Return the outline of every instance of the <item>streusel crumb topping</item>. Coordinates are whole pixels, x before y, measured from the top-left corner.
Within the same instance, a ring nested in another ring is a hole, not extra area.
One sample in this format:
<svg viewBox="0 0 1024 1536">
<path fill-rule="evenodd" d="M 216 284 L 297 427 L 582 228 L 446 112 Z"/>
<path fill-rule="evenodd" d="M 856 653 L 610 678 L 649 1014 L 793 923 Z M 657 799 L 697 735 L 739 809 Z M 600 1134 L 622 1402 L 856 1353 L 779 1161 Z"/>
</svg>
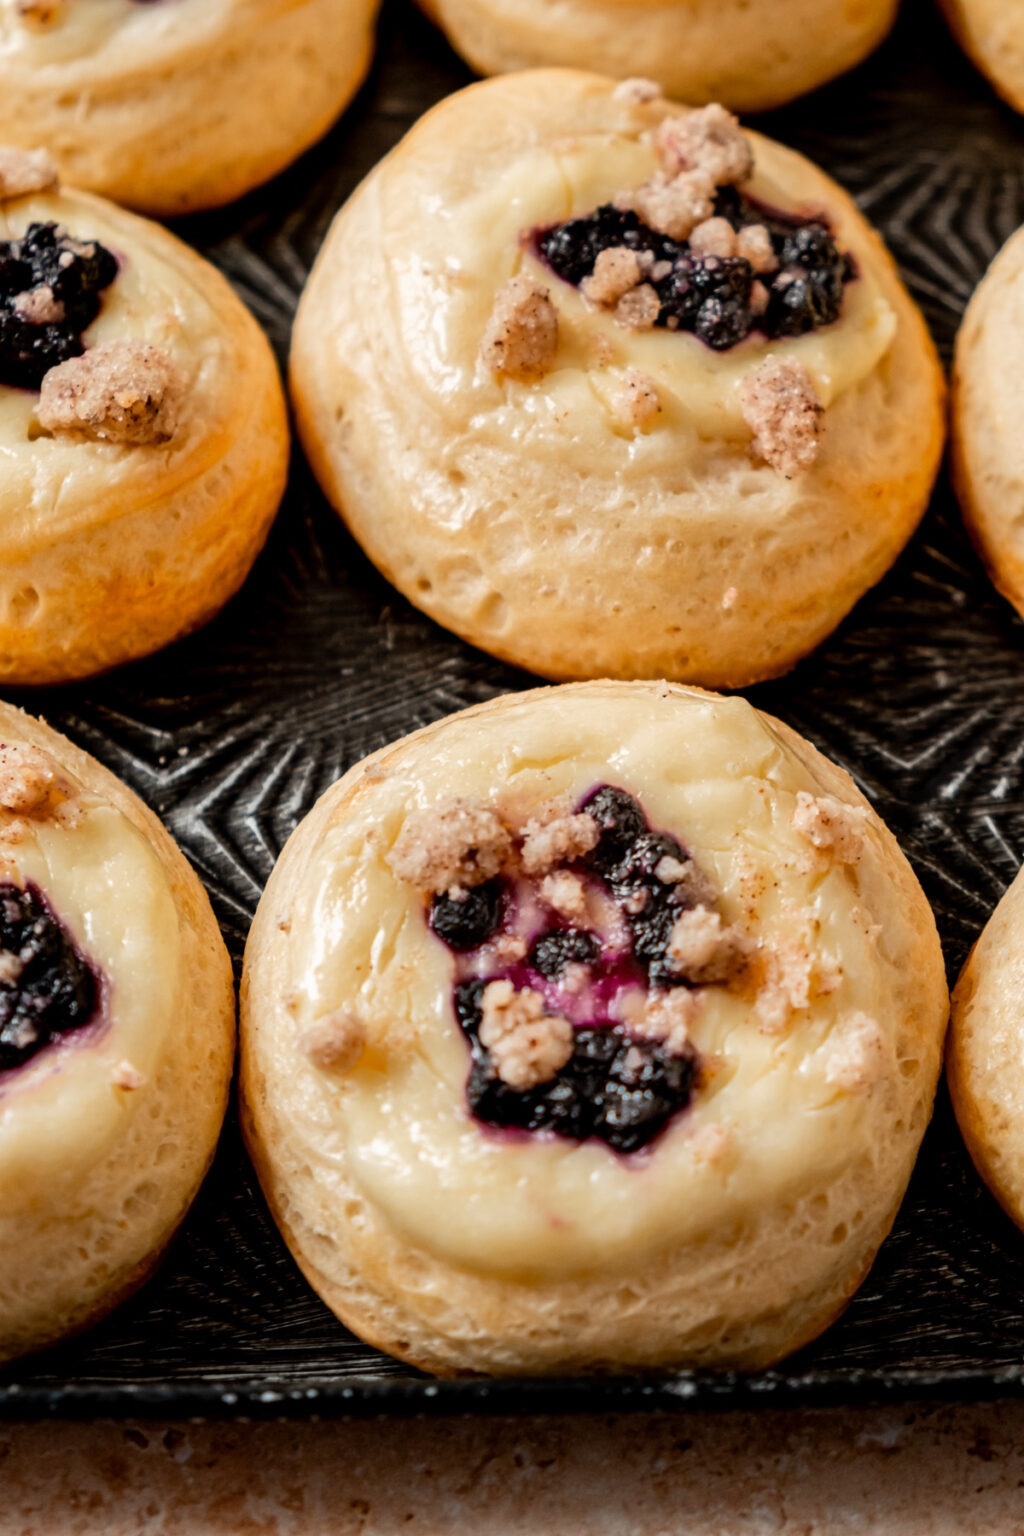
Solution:
<svg viewBox="0 0 1024 1536">
<path fill-rule="evenodd" d="M 551 369 L 558 346 L 558 317 L 547 288 L 524 274 L 514 277 L 499 290 L 481 343 L 481 356 L 484 363 L 495 375 L 525 382 L 539 382 Z"/>
<path fill-rule="evenodd" d="M 820 421 L 823 410 L 807 368 L 793 359 L 769 356 L 744 381 L 741 389 L 742 415 L 754 434 L 755 446 L 765 461 L 788 479 L 810 469 L 818 454 Z"/>
<path fill-rule="evenodd" d="M 38 425 L 55 437 L 76 440 L 107 441 L 129 446 L 145 446 L 167 442 L 176 430 L 180 406 L 185 394 L 185 382 L 179 366 L 164 349 L 136 340 L 114 340 L 99 345 L 51 369 L 43 378 L 37 412 Z"/>
</svg>

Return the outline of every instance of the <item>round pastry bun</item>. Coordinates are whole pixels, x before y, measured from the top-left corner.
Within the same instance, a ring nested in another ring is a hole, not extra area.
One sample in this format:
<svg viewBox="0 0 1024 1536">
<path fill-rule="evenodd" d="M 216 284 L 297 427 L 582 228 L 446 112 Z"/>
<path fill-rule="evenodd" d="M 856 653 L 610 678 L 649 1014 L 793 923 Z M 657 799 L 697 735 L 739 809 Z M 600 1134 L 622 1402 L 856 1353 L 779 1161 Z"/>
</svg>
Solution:
<svg viewBox="0 0 1024 1536">
<path fill-rule="evenodd" d="M 998 93 L 1018 111 L 1024 111 L 1024 16 L 1019 7 L 1004 0 L 938 0 L 956 38 L 974 63 L 987 77 Z"/>
<path fill-rule="evenodd" d="M 1024 614 L 1024 450 L 1020 430 L 1024 417 L 1024 385 L 1020 373 L 1024 362 L 1024 230 L 1017 231 L 1000 251 L 971 299 L 957 338 L 952 379 L 952 474 L 965 525 L 997 589 Z"/>
<path fill-rule="evenodd" d="M 0 704 L 0 877 L 20 885 L 33 881 L 102 975 L 100 1021 L 51 1043 L 19 1067 L 0 1074 L 0 1360 L 39 1349 L 96 1321 L 137 1288 L 156 1265 L 197 1191 L 214 1153 L 226 1105 L 233 1060 L 235 1013 L 231 965 L 206 894 L 177 846 L 153 814 L 111 773 L 44 723 Z M 47 777 L 59 788 L 60 809 L 44 805 L 27 814 L 13 813 Z"/>
<path fill-rule="evenodd" d="M 327 791 L 288 841 L 261 901 L 248 942 L 241 998 L 243 1131 L 273 1215 L 306 1277 L 336 1315 L 364 1340 L 436 1374 L 617 1370 L 668 1366 L 763 1367 L 812 1339 L 845 1307 L 892 1223 L 931 1110 L 948 1008 L 941 952 L 929 906 L 897 843 L 844 773 L 788 728 L 746 703 L 672 685 L 606 681 L 504 696 L 427 727 L 364 760 Z M 603 781 L 636 795 L 652 826 L 676 836 L 718 892 L 722 919 L 743 929 L 755 957 L 746 987 L 706 987 L 690 1037 L 704 1064 L 693 1099 L 644 1150 L 623 1155 L 600 1140 L 489 1131 L 467 1111 L 469 1051 L 452 1012 L 453 955 L 428 929 L 423 898 L 388 863 L 411 815 L 431 814 L 456 796 L 493 805 L 508 791 L 525 815 L 540 801 L 575 802 Z M 360 1022 L 364 1053 L 332 1065 L 322 1046 L 338 1019 Z"/>
<path fill-rule="evenodd" d="M 42 143 L 55 155 L 67 180 L 152 214 L 168 217 L 229 202 L 278 173 L 325 133 L 358 89 L 370 61 L 377 0 L 173 0 L 173 4 L 145 5 L 132 0 L 48 0 L 38 8 L 50 20 L 17 16 L 18 6 L 4 8 L 0 23 L 0 142 L 30 148 Z"/>
<path fill-rule="evenodd" d="M 663 677 L 731 688 L 784 672 L 822 640 L 897 557 L 924 511 L 939 462 L 944 431 L 942 377 L 931 340 L 882 243 L 836 184 L 799 155 L 751 133 L 757 166 L 750 190 L 766 202 L 828 218 L 859 268 L 837 323 L 807 335 L 770 342 L 756 335 L 720 354 L 684 331 L 625 329 L 542 266 L 522 233 L 588 211 L 652 172 L 651 128 L 686 111 L 662 100 L 630 102 L 604 77 L 554 70 L 507 76 L 471 87 L 435 107 L 369 176 L 335 219 L 298 307 L 289 372 L 298 430 L 321 486 L 370 557 L 411 602 L 474 645 L 551 679 Z M 811 467 L 790 478 L 758 457 L 738 403 L 753 373 L 770 358 L 803 364 L 827 401 L 819 450 Z M 559 317 L 558 353 L 539 383 L 496 377 L 479 353 L 498 296 L 517 269 L 545 283 Z M 655 387 L 662 409 L 652 424 L 634 429 L 621 422 L 616 401 L 632 369 Z"/>
<path fill-rule="evenodd" d="M 0 206 L 0 239 L 19 238 L 33 222 L 55 222 L 85 243 L 96 238 L 116 254 L 120 268 L 84 338 L 88 351 L 110 342 L 149 343 L 170 359 L 181 385 L 170 441 L 130 442 L 42 434 L 38 421 L 40 392 L 0 385 L 0 438 L 5 472 L 0 490 L 0 682 L 11 685 L 51 684 L 87 676 L 151 653 L 204 624 L 238 590 L 264 542 L 284 490 L 290 448 L 286 406 L 273 354 L 259 326 L 217 270 L 160 226 L 79 190 L 53 190 L 10 200 Z"/>
<path fill-rule="evenodd" d="M 1021 1067 L 1024 1032 L 1021 1016 L 1021 998 L 1024 993 L 1024 875 L 1021 871 L 1004 894 L 968 958 L 954 990 L 947 1054 L 947 1077 L 955 1113 L 966 1144 L 980 1176 L 1014 1222 L 1024 1229 L 1024 1140 L 1021 1130 L 1024 1101 L 1024 1072 Z"/>
<path fill-rule="evenodd" d="M 668 94 L 695 105 L 717 100 L 745 113 L 767 110 L 810 91 L 861 62 L 882 41 L 894 21 L 899 0 L 869 0 L 851 7 L 847 0 L 641 0 L 568 0 L 554 7 L 549 0 L 419 0 L 424 10 L 446 33 L 453 46 L 482 74 L 495 74 L 541 66 L 572 66 L 614 75 L 628 74 L 656 79 Z"/>
</svg>

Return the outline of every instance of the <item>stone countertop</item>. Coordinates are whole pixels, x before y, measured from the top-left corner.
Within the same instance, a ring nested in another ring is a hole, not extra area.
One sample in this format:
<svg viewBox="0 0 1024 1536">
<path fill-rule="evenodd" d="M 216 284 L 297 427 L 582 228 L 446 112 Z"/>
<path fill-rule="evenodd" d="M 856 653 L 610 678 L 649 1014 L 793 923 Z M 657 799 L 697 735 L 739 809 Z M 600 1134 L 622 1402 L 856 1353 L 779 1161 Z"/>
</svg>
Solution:
<svg viewBox="0 0 1024 1536">
<path fill-rule="evenodd" d="M 935 1533 L 1024 1533 L 1024 1402 L 704 1415 L 237 1423 L 103 1422 L 0 1424 L 0 1536 L 105 1536 L 201 1533 L 205 1536 L 375 1536 L 407 1531 L 455 1536 L 644 1536 L 810 1536 L 883 1531 L 886 1536 L 931 1536 Z"/>
</svg>

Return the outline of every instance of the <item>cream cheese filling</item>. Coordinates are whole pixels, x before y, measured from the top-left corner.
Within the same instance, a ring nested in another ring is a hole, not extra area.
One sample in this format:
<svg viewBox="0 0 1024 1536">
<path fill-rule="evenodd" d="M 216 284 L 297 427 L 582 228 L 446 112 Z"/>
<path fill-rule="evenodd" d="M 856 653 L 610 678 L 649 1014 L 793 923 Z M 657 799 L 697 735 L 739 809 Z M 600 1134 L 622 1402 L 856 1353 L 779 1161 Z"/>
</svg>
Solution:
<svg viewBox="0 0 1024 1536">
<path fill-rule="evenodd" d="M 0 1075 L 0 1213 L 44 1209 L 52 1202 L 54 1188 L 76 1185 L 109 1151 L 135 1114 L 145 1113 L 177 1016 L 182 990 L 180 933 L 176 907 L 163 867 L 146 839 L 116 808 L 92 795 L 82 794 L 79 823 L 68 827 L 49 819 L 28 822 L 26 835 L 18 842 L 0 844 L 0 879 L 22 885 L 33 881 L 104 980 L 99 1020 L 52 1043 L 20 1067 Z M 127 1090 L 115 1083 L 116 1070 L 126 1061 L 146 1081 Z"/>
<path fill-rule="evenodd" d="M 656 168 L 652 149 L 639 135 L 593 134 L 524 149 L 512 165 L 453 207 L 440 202 L 429 210 L 420 239 L 407 222 L 400 255 L 392 260 L 392 301 L 399 313 L 409 367 L 441 406 L 469 416 L 470 440 L 517 442 L 541 453 L 598 428 L 624 433 L 612 400 L 624 367 L 640 369 L 657 387 L 663 409 L 649 436 L 671 436 L 671 429 L 689 427 L 702 437 L 742 440 L 750 436 L 739 395 L 743 381 L 767 355 L 794 358 L 807 368 L 822 404 L 827 407 L 869 375 L 891 347 L 897 319 L 867 263 L 846 288 L 842 312 L 837 322 L 802 336 L 772 340 L 755 333 L 729 351 L 715 352 L 688 332 L 626 330 L 557 276 L 522 243 L 524 233 L 589 213 L 624 188 L 640 186 Z M 495 381 L 478 357 L 496 289 L 521 270 L 547 285 L 559 316 L 559 345 L 552 369 L 539 385 Z M 758 169 L 743 189 L 770 206 L 792 210 L 792 198 L 773 176 Z M 440 228 L 448 254 L 443 264 L 436 259 Z M 844 230 L 839 230 L 840 248 L 848 248 Z"/>
<path fill-rule="evenodd" d="M 546 710 L 542 726 L 513 710 L 478 733 L 469 721 L 446 735 L 443 759 L 402 766 L 360 795 L 321 838 L 292 921 L 290 994 L 296 1032 L 275 1045 L 279 1070 L 300 1076 L 292 1117 L 328 1182 L 342 1168 L 390 1223 L 416 1245 L 467 1270 L 524 1280 L 627 1269 L 643 1256 L 755 1218 L 764 1202 L 797 1199 L 873 1149 L 874 1098 L 842 1091 L 827 1078 L 830 1047 L 845 1018 L 861 1013 L 886 1023 L 886 957 L 871 922 L 870 884 L 849 868 L 813 857 L 790 823 L 799 790 L 814 792 L 816 784 L 742 700 L 701 701 L 688 708 L 676 731 L 651 722 L 642 700 L 622 705 L 623 745 L 609 758 L 589 700 L 572 699 L 557 720 Z M 646 1151 L 623 1158 L 596 1140 L 578 1144 L 547 1135 L 516 1136 L 489 1130 L 470 1118 L 464 1095 L 470 1056 L 452 1009 L 453 957 L 426 927 L 422 898 L 395 880 L 385 859 L 407 810 L 443 803 L 453 791 L 488 798 L 498 784 L 540 799 L 565 793 L 573 801 L 602 781 L 619 785 L 638 797 L 653 825 L 677 834 L 721 892 L 721 913 L 764 944 L 808 944 L 817 994 L 780 1035 L 764 1034 L 744 997 L 711 987 L 691 1038 L 712 1070 L 693 1102 Z M 319 1017 L 339 1008 L 366 1020 L 370 1044 L 355 1072 L 341 1080 L 301 1059 L 300 1033 Z M 711 1125 L 724 1133 L 724 1150 L 718 1159 L 703 1158 L 699 1133 Z"/>
</svg>

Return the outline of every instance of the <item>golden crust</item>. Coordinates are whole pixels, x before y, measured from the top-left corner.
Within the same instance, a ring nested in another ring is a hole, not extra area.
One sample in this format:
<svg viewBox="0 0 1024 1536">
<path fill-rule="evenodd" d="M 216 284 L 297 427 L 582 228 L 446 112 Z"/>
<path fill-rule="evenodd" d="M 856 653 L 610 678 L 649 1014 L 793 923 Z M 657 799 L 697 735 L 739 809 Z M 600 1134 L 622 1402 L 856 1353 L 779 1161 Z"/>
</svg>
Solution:
<svg viewBox="0 0 1024 1536">
<path fill-rule="evenodd" d="M 822 640 L 895 559 L 924 510 L 939 462 L 944 428 L 941 373 L 932 343 L 881 242 L 836 185 L 799 156 L 753 134 L 763 194 L 827 212 L 866 276 L 860 302 L 877 301 L 895 331 L 891 344 L 827 407 L 814 466 L 789 480 L 759 460 L 722 368 L 754 368 L 767 352 L 757 344 L 713 357 L 693 337 L 631 332 L 586 309 L 567 285 L 551 281 L 565 342 L 556 371 L 539 385 L 495 384 L 475 359 L 502 270 L 517 259 L 519 232 L 557 207 L 571 158 L 594 201 L 615 191 L 598 180 L 611 151 L 641 155 L 642 134 L 675 109 L 660 101 L 633 108 L 614 98 L 611 81 L 564 70 L 487 81 L 445 101 L 417 125 L 341 211 L 315 264 L 296 319 L 290 373 L 298 430 L 322 488 L 373 560 L 409 600 L 464 638 L 499 657 L 554 679 L 663 676 L 730 688 L 785 671 Z M 658 393 L 660 412 L 637 426 L 621 424 L 621 373 L 638 367 Z M 816 338 L 800 338 L 788 354 L 807 361 L 810 347 L 858 346 L 882 332 L 877 316 L 852 334 L 843 319 Z M 499 206 L 519 224 L 508 238 L 493 233 Z M 426 198 L 445 209 L 446 219 L 420 218 Z"/>
<path fill-rule="evenodd" d="M 212 1159 L 226 1106 L 234 1055 L 235 1009 L 231 963 L 204 889 L 171 837 L 150 810 L 114 775 L 43 722 L 0 703 L 0 738 L 42 749 L 77 780 L 79 786 L 115 808 L 146 839 L 166 879 L 179 920 L 182 988 L 174 1026 L 153 1079 L 134 1090 L 139 1103 L 121 1135 L 99 1160 L 78 1176 L 73 1166 L 53 1207 L 10 1208 L 9 1190 L 0 1189 L 0 1359 L 9 1359 L 45 1346 L 98 1320 L 140 1285 L 157 1264 L 194 1197 Z"/>
<path fill-rule="evenodd" d="M 1022 1040 L 1021 1001 L 1024 996 L 1024 873 L 1019 873 L 996 908 L 966 962 L 953 992 L 951 1021 L 947 1047 L 947 1079 L 958 1124 L 978 1173 L 1014 1222 L 1024 1230 L 1024 1144 L 1020 1132 L 1024 1076 L 1021 1069 Z"/>
<path fill-rule="evenodd" d="M 378 786 L 394 775 L 405 795 L 428 759 L 444 763 L 452 726 L 481 744 L 504 717 L 507 726 L 584 702 L 614 739 L 630 697 L 670 732 L 674 712 L 699 707 L 709 696 L 669 686 L 595 683 L 498 699 L 427 728 L 358 765 L 324 796 L 289 841 L 271 877 L 249 937 L 242 987 L 241 1111 L 243 1131 L 272 1212 L 306 1277 L 335 1313 L 360 1336 L 407 1361 L 439 1374 L 604 1370 L 686 1364 L 754 1368 L 769 1364 L 816 1336 L 846 1305 L 892 1223 L 930 1110 L 947 1010 L 941 953 L 928 906 L 901 852 L 846 775 L 785 726 L 760 716 L 760 725 L 788 765 L 785 772 L 869 816 L 871 851 L 856 877 L 859 895 L 889 927 L 883 945 L 890 992 L 882 1025 L 902 1064 L 870 1103 L 872 1133 L 843 1142 L 845 1163 L 790 1189 L 774 1203 L 753 1197 L 746 1214 L 702 1229 L 696 1242 L 678 1241 L 582 1272 L 533 1273 L 524 1252 L 521 1275 L 461 1265 L 402 1231 L 370 1196 L 355 1169 L 360 1147 L 345 1137 L 340 1107 L 329 1146 L 315 1149 L 299 1127 L 311 1102 L 308 1081 L 293 1082 L 289 1042 L 296 1025 L 292 938 L 310 914 L 312 868 L 326 837 L 373 805 Z M 479 1220 L 495 1192 L 479 1188 L 472 1204 Z M 376 914 L 385 943 L 400 918 Z M 750 707 L 731 700 L 732 717 L 757 720 Z M 422 1000 L 423 1018 L 433 1017 L 434 1004 Z"/>
<path fill-rule="evenodd" d="M 0 141 L 28 148 L 47 144 L 68 181 L 163 218 L 226 203 L 277 174 L 324 134 L 358 89 L 370 61 L 377 0 L 178 0 L 173 13 L 120 2 L 123 15 L 96 16 L 99 7 L 68 8 L 58 26 L 31 32 L 14 19 L 0 20 L 0 39 L 8 42 L 0 66 Z"/>
<path fill-rule="evenodd" d="M 1024 418 L 1024 397 L 1019 368 L 1024 359 L 1024 231 L 1017 231 L 997 255 L 969 304 L 957 339 L 951 393 L 951 469 L 965 525 L 997 589 L 1024 614 L 1024 450 L 1021 445 L 1020 425 Z"/>
<path fill-rule="evenodd" d="M 171 441 L 127 444 L 40 435 L 36 394 L 0 387 L 0 437 L 8 451 L 0 497 L 0 680 L 13 685 L 49 684 L 86 676 L 154 651 L 207 622 L 239 587 L 262 545 L 283 493 L 288 457 L 287 412 L 272 352 L 258 325 L 216 270 L 161 227 L 84 193 L 68 192 L 19 199 L 0 210 L 3 235 L 18 234 L 31 219 L 54 219 L 85 238 L 96 237 L 120 253 L 122 265 L 86 338 L 87 344 L 147 342 L 156 346 L 176 379 L 176 420 Z"/>
<path fill-rule="evenodd" d="M 572 0 L 553 8 L 544 0 L 418 0 L 427 15 L 445 30 L 451 42 L 481 74 L 494 74 L 546 65 L 562 65 L 656 79 L 671 96 L 695 104 L 718 100 L 737 110 L 753 112 L 776 106 L 815 88 L 860 62 L 882 41 L 896 16 L 896 0 L 871 0 L 853 7 L 844 0 L 671 0 Z"/>
<path fill-rule="evenodd" d="M 1024 111 L 1024 17 L 1018 7 L 1003 0 L 939 0 L 940 6 L 960 44 L 1002 97 L 1018 111 Z"/>
</svg>

